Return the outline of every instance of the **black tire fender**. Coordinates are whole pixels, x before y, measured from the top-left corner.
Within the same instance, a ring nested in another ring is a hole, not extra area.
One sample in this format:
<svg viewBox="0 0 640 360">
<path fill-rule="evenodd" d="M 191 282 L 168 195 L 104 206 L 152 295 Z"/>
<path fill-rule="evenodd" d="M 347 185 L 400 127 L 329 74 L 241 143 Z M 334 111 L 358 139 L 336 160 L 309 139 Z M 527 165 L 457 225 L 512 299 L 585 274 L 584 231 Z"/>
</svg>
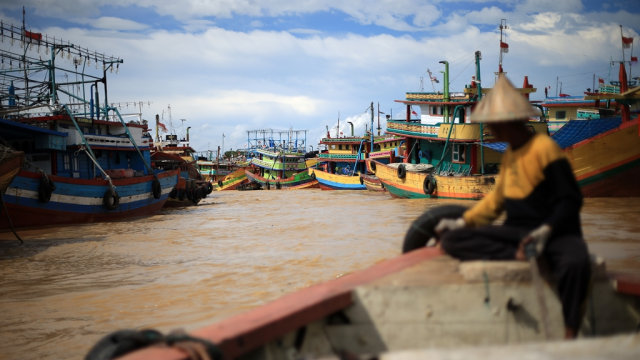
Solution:
<svg viewBox="0 0 640 360">
<path fill-rule="evenodd" d="M 281 189 L 281 184 L 278 180 L 275 185 L 276 185 L 276 189 Z"/>
<path fill-rule="evenodd" d="M 427 210 L 415 220 L 414 220 L 406 234 L 403 243 L 402 252 L 406 253 L 413 250 L 424 247 L 430 239 L 436 235 L 434 229 L 441 219 L 448 218 L 459 218 L 468 208 L 460 205 L 442 205 Z"/>
<path fill-rule="evenodd" d="M 374 161 L 370 161 L 370 167 L 371 169 L 374 173 L 375 175 L 376 169 L 376 163 Z"/>
<path fill-rule="evenodd" d="M 160 183 L 158 179 L 156 178 L 155 177 L 152 183 L 152 194 L 155 199 L 159 199 L 162 193 L 162 188 Z"/>
<path fill-rule="evenodd" d="M 310 176 L 314 181 L 316 179 L 316 175 L 315 172 L 312 172 Z"/>
<path fill-rule="evenodd" d="M 398 178 L 403 179 L 406 177 L 406 168 L 404 164 L 400 164 L 397 169 L 397 174 Z"/>
<path fill-rule="evenodd" d="M 219 187 L 223 187 L 223 181 L 222 180 L 218 180 L 217 184 L 218 184 Z"/>
<path fill-rule="evenodd" d="M 115 188 L 114 187 L 110 187 L 105 193 L 103 197 L 103 206 L 108 210 L 115 210 L 119 205 L 120 196 L 118 194 Z"/>
<path fill-rule="evenodd" d="M 435 179 L 432 174 L 430 174 L 424 179 L 423 186 L 423 190 L 426 195 L 432 195 L 434 192 L 436 188 L 437 184 Z"/>
<path fill-rule="evenodd" d="M 213 190 L 213 185 L 209 182 L 207 182 L 207 194 L 210 194 Z"/>
<path fill-rule="evenodd" d="M 49 202 L 52 194 L 55 189 L 55 185 L 51 179 L 45 174 L 42 174 L 39 182 L 38 191 L 38 200 L 43 203 Z"/>
<path fill-rule="evenodd" d="M 363 185 L 364 183 L 364 181 L 362 175 L 359 177 L 360 184 Z"/>
</svg>

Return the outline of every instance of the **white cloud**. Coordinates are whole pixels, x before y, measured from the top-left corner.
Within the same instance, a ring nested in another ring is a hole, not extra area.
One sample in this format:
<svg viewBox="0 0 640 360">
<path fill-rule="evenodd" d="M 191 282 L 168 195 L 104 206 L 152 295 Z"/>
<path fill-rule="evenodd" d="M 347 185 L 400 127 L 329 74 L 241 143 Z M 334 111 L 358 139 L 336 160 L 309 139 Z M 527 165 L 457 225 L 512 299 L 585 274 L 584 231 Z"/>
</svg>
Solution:
<svg viewBox="0 0 640 360">
<path fill-rule="evenodd" d="M 114 31 L 121 31 L 142 30 L 148 28 L 148 26 L 137 22 L 119 18 L 113 17 L 99 17 L 99 18 L 88 21 L 86 23 L 97 29 L 108 29 Z"/>
</svg>

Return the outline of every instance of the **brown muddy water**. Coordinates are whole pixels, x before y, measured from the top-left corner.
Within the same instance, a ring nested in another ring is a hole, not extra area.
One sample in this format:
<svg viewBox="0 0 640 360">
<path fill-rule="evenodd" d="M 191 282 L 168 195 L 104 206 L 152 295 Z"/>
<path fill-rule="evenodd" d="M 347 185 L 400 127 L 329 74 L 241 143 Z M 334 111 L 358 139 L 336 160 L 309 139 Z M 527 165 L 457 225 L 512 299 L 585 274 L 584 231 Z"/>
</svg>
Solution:
<svg viewBox="0 0 640 360">
<path fill-rule="evenodd" d="M 11 233 L 0 233 L 0 359 L 80 359 L 103 336 L 113 331 L 128 328 L 154 328 L 165 333 L 175 329 L 194 330 L 275 299 L 287 293 L 367 267 L 377 262 L 399 255 L 404 234 L 410 223 L 427 208 L 453 201 L 392 199 L 389 195 L 360 191 L 323 191 L 315 189 L 294 191 L 236 191 L 214 192 L 195 207 L 164 210 L 153 216 L 125 221 L 18 231 L 26 243 L 20 246 Z M 582 214 L 583 226 L 590 250 L 604 258 L 612 271 L 637 272 L 640 268 L 640 198 L 628 199 L 586 199 Z"/>
</svg>

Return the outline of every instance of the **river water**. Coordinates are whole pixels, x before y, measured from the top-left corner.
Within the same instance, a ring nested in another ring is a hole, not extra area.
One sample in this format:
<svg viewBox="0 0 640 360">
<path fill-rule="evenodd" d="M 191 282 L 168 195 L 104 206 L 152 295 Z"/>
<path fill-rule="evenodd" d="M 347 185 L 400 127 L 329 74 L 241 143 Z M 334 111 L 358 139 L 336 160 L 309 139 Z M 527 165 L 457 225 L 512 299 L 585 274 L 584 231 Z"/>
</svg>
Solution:
<svg viewBox="0 0 640 360">
<path fill-rule="evenodd" d="M 399 255 L 404 234 L 410 223 L 428 207 L 454 202 L 471 205 L 467 202 L 426 199 L 392 199 L 389 195 L 362 191 L 325 191 L 310 189 L 294 191 L 232 191 L 214 192 L 196 207 L 163 210 L 154 216 L 123 221 L 18 231 L 26 243 L 21 247 L 10 232 L 0 234 L 0 359 L 79 359 L 103 336 L 113 331 L 128 328 L 153 328 L 165 332 L 176 329 L 194 330 L 277 298 L 287 293 L 367 267 L 377 262 Z M 609 269 L 636 273 L 640 268 L 640 198 L 622 199 L 586 199 L 582 214 L 584 232 L 591 251 L 605 258 Z"/>
</svg>

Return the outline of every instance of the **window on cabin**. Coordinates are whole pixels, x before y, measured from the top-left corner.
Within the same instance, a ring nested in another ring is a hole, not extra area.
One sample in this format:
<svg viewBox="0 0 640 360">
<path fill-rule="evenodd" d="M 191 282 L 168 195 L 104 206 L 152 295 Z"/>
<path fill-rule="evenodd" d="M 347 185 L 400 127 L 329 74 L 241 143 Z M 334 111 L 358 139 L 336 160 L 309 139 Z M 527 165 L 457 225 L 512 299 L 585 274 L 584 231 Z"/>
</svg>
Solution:
<svg viewBox="0 0 640 360">
<path fill-rule="evenodd" d="M 68 154 L 65 154 L 63 157 L 63 169 L 66 170 L 70 170 L 70 159 Z"/>
<path fill-rule="evenodd" d="M 556 119 L 561 120 L 566 118 L 566 111 L 557 111 L 556 114 Z"/>
<path fill-rule="evenodd" d="M 455 162 L 460 163 L 464 163 L 466 159 L 465 152 L 465 145 L 458 144 L 454 144 L 453 146 L 452 153 L 452 161 Z"/>
<path fill-rule="evenodd" d="M 332 144 L 331 147 L 332 150 L 335 150 L 336 148 L 335 144 Z"/>
</svg>

